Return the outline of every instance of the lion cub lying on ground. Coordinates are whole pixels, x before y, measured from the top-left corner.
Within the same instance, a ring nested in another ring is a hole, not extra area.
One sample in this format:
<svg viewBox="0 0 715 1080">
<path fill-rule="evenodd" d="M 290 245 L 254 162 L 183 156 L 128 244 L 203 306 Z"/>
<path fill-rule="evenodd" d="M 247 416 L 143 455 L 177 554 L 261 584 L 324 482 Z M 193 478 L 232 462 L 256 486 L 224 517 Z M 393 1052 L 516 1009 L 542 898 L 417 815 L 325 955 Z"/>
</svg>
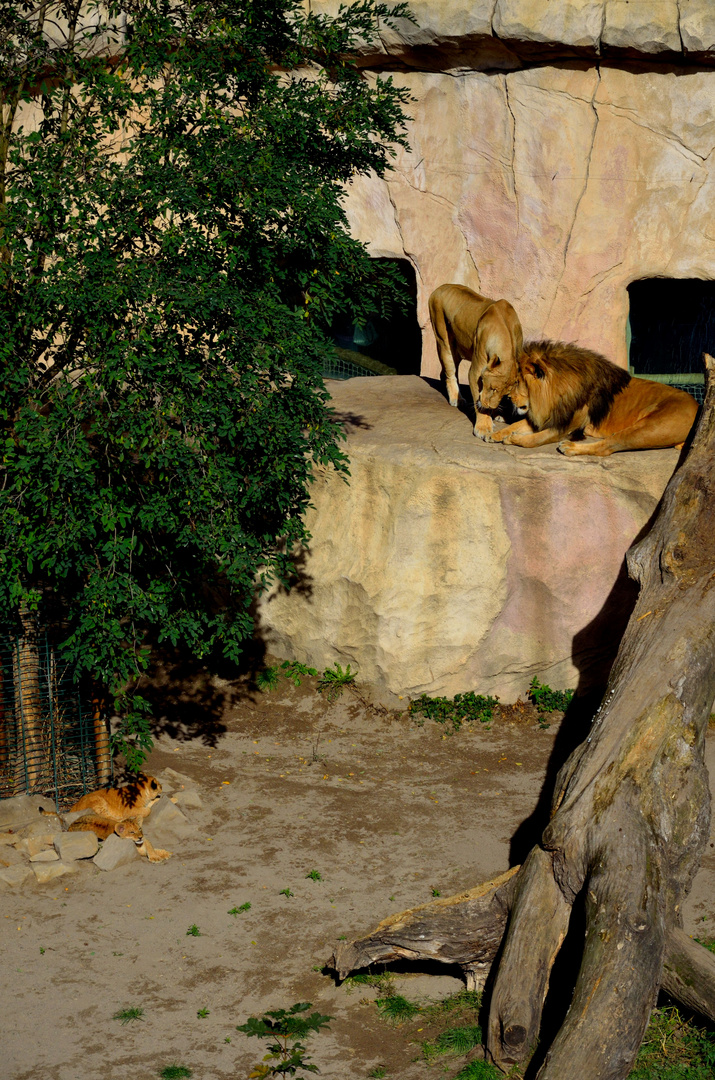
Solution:
<svg viewBox="0 0 715 1080">
<path fill-rule="evenodd" d="M 93 831 L 101 841 L 113 833 L 120 837 L 133 840 L 140 854 L 144 855 L 151 861 L 160 861 L 170 857 L 172 853 L 162 849 L 155 849 L 143 835 L 141 822 L 161 795 L 161 785 L 156 778 L 140 774 L 137 778 L 121 788 L 106 788 L 85 794 L 70 808 L 68 812 L 88 811 L 67 827 L 67 831 Z M 58 817 L 64 829 L 65 825 L 62 815 L 49 813 L 40 808 L 41 814 Z"/>
<path fill-rule="evenodd" d="M 507 391 L 517 411 L 524 419 L 486 437 L 486 441 L 533 447 L 559 441 L 558 450 L 568 456 L 584 455 L 605 456 L 621 451 L 655 448 L 681 447 L 688 436 L 698 411 L 698 404 L 690 394 L 667 384 L 635 378 L 600 355 L 572 344 L 539 340 L 525 345 L 519 358 L 517 382 Z M 583 436 L 596 436 L 596 442 L 583 442 Z M 564 439 L 568 435 L 576 435 L 579 439 Z"/>
</svg>

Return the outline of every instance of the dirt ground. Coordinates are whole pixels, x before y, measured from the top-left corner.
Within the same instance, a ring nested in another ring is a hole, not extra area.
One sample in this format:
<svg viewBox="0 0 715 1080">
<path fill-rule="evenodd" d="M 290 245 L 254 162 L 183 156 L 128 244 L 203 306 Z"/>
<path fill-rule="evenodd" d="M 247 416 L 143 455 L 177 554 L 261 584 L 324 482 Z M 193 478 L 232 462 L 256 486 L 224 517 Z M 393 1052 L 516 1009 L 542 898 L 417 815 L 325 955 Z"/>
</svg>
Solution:
<svg viewBox="0 0 715 1080">
<path fill-rule="evenodd" d="M 316 692 L 314 679 L 296 688 L 285 679 L 271 693 L 259 693 L 244 684 L 205 678 L 189 694 L 173 692 L 169 684 L 156 691 L 169 704 L 146 770 L 157 776 L 168 766 L 194 781 L 204 806 L 186 812 L 196 832 L 176 846 L 172 859 L 154 865 L 142 860 L 105 874 L 86 861 L 75 875 L 0 894 L 4 1038 L 0 1074 L 8 1080 L 156 1080 L 164 1066 L 178 1063 L 192 1068 L 194 1080 L 247 1077 L 266 1049 L 235 1029 L 250 1016 L 305 1000 L 333 1019 L 328 1029 L 310 1039 L 309 1050 L 323 1077 L 338 1080 L 379 1075 L 410 1080 L 444 1075 L 444 1062 L 430 1065 L 421 1056 L 414 1026 L 391 1027 L 380 1017 L 369 988 L 338 985 L 323 966 L 341 937 L 356 938 L 390 914 L 479 883 L 520 860 L 541 829 L 550 778 L 578 733 L 578 719 L 540 729 L 531 710 L 507 710 L 490 725 L 448 735 L 432 720 L 419 727 L 410 716 L 366 706 L 347 692 L 332 704 Z M 707 854 L 686 909 L 686 930 L 699 936 L 715 935 L 715 854 Z M 439 999 L 463 987 L 457 970 L 416 968 L 399 976 L 400 991 L 416 1000 Z M 144 1008 L 143 1019 L 122 1026 L 112 1015 L 132 1005 Z M 715 771 L 715 738 L 707 744 L 711 776 Z M 247 903 L 251 909 L 232 916 L 229 911 Z M 186 935 L 192 925 L 201 936 Z"/>
</svg>

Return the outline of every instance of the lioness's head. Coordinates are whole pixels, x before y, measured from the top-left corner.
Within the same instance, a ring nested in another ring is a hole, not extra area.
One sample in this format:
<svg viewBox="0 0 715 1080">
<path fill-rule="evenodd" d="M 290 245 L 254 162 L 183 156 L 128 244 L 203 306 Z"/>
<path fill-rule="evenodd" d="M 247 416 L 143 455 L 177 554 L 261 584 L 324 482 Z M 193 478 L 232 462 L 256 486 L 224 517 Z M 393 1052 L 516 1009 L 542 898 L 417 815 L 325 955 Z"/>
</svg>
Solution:
<svg viewBox="0 0 715 1080">
<path fill-rule="evenodd" d="M 505 395 L 509 393 L 509 389 L 517 374 L 516 365 L 511 348 L 503 350 L 504 356 L 499 352 L 495 352 L 488 356 L 487 364 L 481 375 L 482 386 L 479 398 L 479 404 L 484 409 L 496 409 Z"/>
</svg>

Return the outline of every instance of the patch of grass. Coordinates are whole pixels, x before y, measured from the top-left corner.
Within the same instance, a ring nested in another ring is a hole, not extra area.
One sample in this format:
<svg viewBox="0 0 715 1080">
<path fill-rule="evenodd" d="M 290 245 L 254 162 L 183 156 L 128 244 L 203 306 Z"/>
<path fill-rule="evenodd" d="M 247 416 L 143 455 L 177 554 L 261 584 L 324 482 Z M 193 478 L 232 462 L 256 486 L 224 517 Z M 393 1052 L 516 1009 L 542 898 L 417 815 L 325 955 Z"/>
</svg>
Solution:
<svg viewBox="0 0 715 1080">
<path fill-rule="evenodd" d="M 289 898 L 294 896 L 294 893 L 287 887 L 279 891 L 279 895 L 283 895 Z"/>
<path fill-rule="evenodd" d="M 191 1069 L 186 1066 L 177 1064 L 173 1064 L 165 1067 L 159 1074 L 160 1080 L 188 1080 L 193 1074 Z"/>
<path fill-rule="evenodd" d="M 246 902 L 241 905 L 237 907 L 235 906 L 227 912 L 229 915 L 236 916 L 241 913 L 247 912 L 252 906 L 250 902 Z"/>
<path fill-rule="evenodd" d="M 186 931 L 186 936 L 198 937 L 202 936 L 200 930 L 196 924 L 192 924 Z"/>
<path fill-rule="evenodd" d="M 375 1003 L 382 1016 L 391 1023 L 398 1025 L 412 1019 L 420 1013 L 420 1007 L 415 1003 L 410 1001 L 402 995 L 393 993 L 385 997 L 376 999 Z"/>
<path fill-rule="evenodd" d="M 482 1043 L 482 1031 L 480 1025 L 459 1026 L 447 1029 L 440 1033 L 434 1041 L 424 1043 L 422 1048 L 424 1056 L 429 1060 L 436 1056 L 446 1054 L 466 1054 Z"/>
<path fill-rule="evenodd" d="M 635 1066 L 628 1080 L 711 1080 L 715 1072 L 715 1034 L 691 1021 L 674 1006 L 667 1006 L 653 1011 Z"/>
<path fill-rule="evenodd" d="M 40 954 L 43 955 L 44 955 L 45 951 L 46 951 L 44 947 L 39 947 Z"/>
<path fill-rule="evenodd" d="M 205 1007 L 198 1010 L 197 1013 L 197 1018 L 205 1018 L 210 1014 L 210 1010 Z"/>
<path fill-rule="evenodd" d="M 343 984 L 348 990 L 357 987 L 369 986 L 377 990 L 383 997 L 387 997 L 391 992 L 394 976 L 389 972 L 382 972 L 380 973 L 361 973 L 346 977 Z"/>
<path fill-rule="evenodd" d="M 256 685 L 262 692 L 269 692 L 276 688 L 280 677 L 289 679 L 298 688 L 301 684 L 301 679 L 308 676 L 317 677 L 318 670 L 297 661 L 283 661 L 280 666 L 269 666 L 256 674 Z"/>
<path fill-rule="evenodd" d="M 144 1011 L 143 1007 L 133 1006 L 135 1007 L 128 1007 L 120 1010 L 112 1016 L 112 1019 L 119 1020 L 124 1025 L 132 1021 L 139 1020 L 144 1020 Z"/>
<path fill-rule="evenodd" d="M 504 1074 L 492 1064 L 485 1061 L 477 1060 L 470 1062 L 459 1071 L 452 1080 L 503 1080 Z"/>
<path fill-rule="evenodd" d="M 322 876 L 320 872 L 314 869 L 306 873 L 306 878 L 315 881 L 322 881 Z"/>
<path fill-rule="evenodd" d="M 446 726 L 449 734 L 459 731 L 463 723 L 478 722 L 489 726 L 493 718 L 493 709 L 498 703 L 498 697 L 478 695 L 471 691 L 456 695 L 452 699 L 444 697 L 430 697 L 424 694 L 410 702 L 408 713 L 414 717 L 421 716 L 422 720 L 417 720 L 417 724 L 423 724 L 425 718 Z"/>
<path fill-rule="evenodd" d="M 694 938 L 694 940 L 705 948 L 710 952 L 715 953 L 715 938 Z"/>
<path fill-rule="evenodd" d="M 382 1080 L 387 1076 L 387 1071 L 384 1066 L 378 1065 L 373 1068 L 368 1074 L 368 1078 L 374 1078 L 374 1080 Z"/>
<path fill-rule="evenodd" d="M 346 669 L 344 671 L 340 664 L 336 662 L 333 669 L 328 668 L 324 670 L 317 687 L 318 691 L 322 693 L 326 693 L 329 701 L 332 701 L 341 695 L 345 687 L 355 682 L 358 672 L 351 671 L 351 666 L 348 662 Z"/>
</svg>

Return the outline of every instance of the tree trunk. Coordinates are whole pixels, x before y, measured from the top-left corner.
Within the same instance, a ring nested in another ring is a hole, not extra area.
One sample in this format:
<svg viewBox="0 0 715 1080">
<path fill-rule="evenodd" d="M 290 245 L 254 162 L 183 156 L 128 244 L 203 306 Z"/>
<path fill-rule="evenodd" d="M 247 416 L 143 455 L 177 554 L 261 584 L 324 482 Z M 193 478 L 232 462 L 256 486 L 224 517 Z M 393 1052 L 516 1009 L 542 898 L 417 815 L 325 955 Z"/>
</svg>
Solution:
<svg viewBox="0 0 715 1080">
<path fill-rule="evenodd" d="M 17 790 L 33 791 L 43 786 L 50 778 L 48 745 L 43 723 L 41 688 L 39 641 L 36 615 L 26 606 L 22 606 L 19 613 L 23 631 L 17 641 L 13 657 L 15 700 L 15 717 L 18 735 L 17 741 L 16 782 Z"/>
<path fill-rule="evenodd" d="M 549 974 L 568 927 L 574 902 L 585 907 L 586 928 L 581 964 L 570 1007 L 538 1073 L 539 1080 L 620 1080 L 629 1073 L 660 986 L 686 1005 L 715 1020 L 715 957 L 683 934 L 681 908 L 696 873 L 709 833 L 710 798 L 702 751 L 715 688 L 715 361 L 706 356 L 707 397 L 688 457 L 667 485 L 653 529 L 626 557 L 630 576 L 640 583 L 640 593 L 588 738 L 568 759 L 557 778 L 551 821 L 516 876 L 488 887 L 477 897 L 464 895 L 388 919 L 367 938 L 339 949 L 334 964 L 342 976 L 354 967 L 393 955 L 426 957 L 486 968 L 502 947 L 491 996 L 487 1044 L 494 1061 L 503 1068 L 528 1065 L 538 1040 Z"/>
</svg>

